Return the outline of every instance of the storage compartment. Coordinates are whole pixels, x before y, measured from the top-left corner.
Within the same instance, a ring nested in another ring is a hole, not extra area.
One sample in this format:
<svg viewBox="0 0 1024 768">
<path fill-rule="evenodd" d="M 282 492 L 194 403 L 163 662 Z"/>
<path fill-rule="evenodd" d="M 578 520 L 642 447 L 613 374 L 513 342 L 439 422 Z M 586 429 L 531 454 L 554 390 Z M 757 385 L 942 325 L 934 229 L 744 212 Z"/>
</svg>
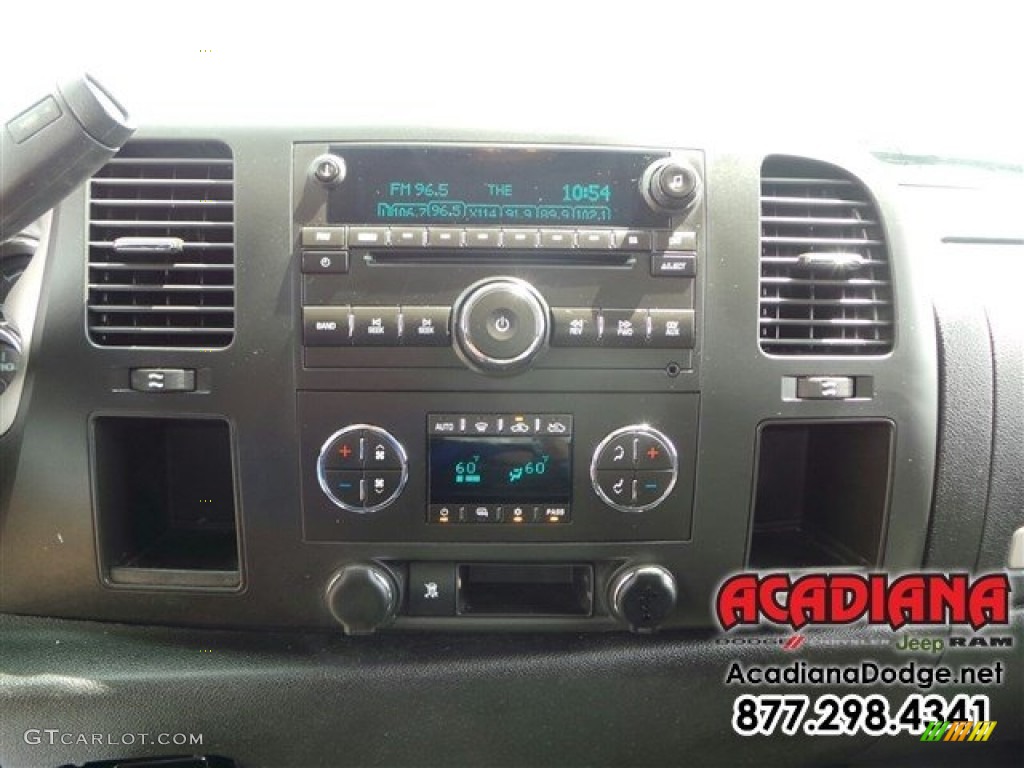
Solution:
<svg viewBox="0 0 1024 768">
<path fill-rule="evenodd" d="M 852 566 L 874 566 L 879 564 L 887 511 L 893 428 L 889 421 L 766 424 L 760 429 L 756 496 L 748 561 L 752 568 Z"/>
<path fill-rule="evenodd" d="M 111 584 L 177 587 L 238 588 L 241 582 L 230 430 L 226 421 L 213 419 L 98 417 L 93 422 L 96 514 L 100 545 L 101 568 Z"/>
<path fill-rule="evenodd" d="M 592 566 L 586 565 L 539 564 L 475 564 L 458 566 L 458 613 L 462 615 L 577 616 L 588 616 L 592 613 L 593 595 Z"/>
</svg>

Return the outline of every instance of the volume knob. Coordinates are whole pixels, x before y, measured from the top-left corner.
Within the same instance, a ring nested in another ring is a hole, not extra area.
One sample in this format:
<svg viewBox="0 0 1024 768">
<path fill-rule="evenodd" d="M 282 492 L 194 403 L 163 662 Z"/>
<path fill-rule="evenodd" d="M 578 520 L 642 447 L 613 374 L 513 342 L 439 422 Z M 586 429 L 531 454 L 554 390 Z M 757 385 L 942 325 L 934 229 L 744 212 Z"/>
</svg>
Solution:
<svg viewBox="0 0 1024 768">
<path fill-rule="evenodd" d="M 517 278 L 503 277 L 481 281 L 469 287 L 456 302 L 454 313 L 455 350 L 468 366 L 482 373 L 499 374 L 513 374 L 526 369 L 547 345 L 550 333 L 550 309 L 544 299 L 531 284 Z"/>
</svg>

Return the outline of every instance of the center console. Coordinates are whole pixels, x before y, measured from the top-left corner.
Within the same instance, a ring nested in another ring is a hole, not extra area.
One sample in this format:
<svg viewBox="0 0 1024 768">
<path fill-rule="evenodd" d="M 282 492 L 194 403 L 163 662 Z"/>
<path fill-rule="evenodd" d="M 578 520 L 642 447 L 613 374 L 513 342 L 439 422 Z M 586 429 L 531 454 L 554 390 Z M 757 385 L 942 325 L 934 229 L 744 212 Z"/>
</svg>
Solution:
<svg viewBox="0 0 1024 768">
<path fill-rule="evenodd" d="M 699 411 L 700 264 L 704 257 L 703 154 L 688 150 L 475 145 L 303 144 L 294 149 L 295 261 L 301 265 L 301 355 L 298 399 L 304 535 L 309 541 L 442 542 L 570 543 L 686 540 L 690 537 Z M 527 583 L 568 567 L 557 548 L 542 549 L 536 573 L 519 561 L 489 596 L 478 576 L 473 589 L 495 614 L 555 615 L 542 589 L 533 603 L 519 604 Z M 443 616 L 477 615 L 461 593 L 472 588 L 462 562 L 414 563 L 389 559 L 386 546 L 374 567 L 402 580 L 408 569 L 442 568 L 453 593 Z M 351 390 L 345 372 L 371 370 L 381 383 L 371 391 Z M 583 596 L 587 616 L 594 610 L 590 575 Z"/>
<path fill-rule="evenodd" d="M 27 387 L 12 427 L 0 441 L 0 503 L 0 611 L 145 623 L 342 630 L 539 630 L 573 632 L 709 626 L 711 602 L 722 580 L 742 569 L 879 568 L 896 571 L 921 567 L 935 471 L 938 366 L 932 308 L 887 184 L 866 158 L 729 151 L 652 128 L 622 137 L 296 126 L 257 131 L 243 125 L 210 131 L 144 129 L 56 213 L 36 260 L 45 287 L 27 349 L 45 350 L 19 378 Z"/>
</svg>

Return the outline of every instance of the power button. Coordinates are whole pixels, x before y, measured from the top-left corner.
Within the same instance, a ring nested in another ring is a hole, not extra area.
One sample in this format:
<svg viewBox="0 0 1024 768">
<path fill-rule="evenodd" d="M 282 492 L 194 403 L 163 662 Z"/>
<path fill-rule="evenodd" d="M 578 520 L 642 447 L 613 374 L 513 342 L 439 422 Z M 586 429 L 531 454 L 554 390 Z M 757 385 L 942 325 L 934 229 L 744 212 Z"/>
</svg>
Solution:
<svg viewBox="0 0 1024 768">
<path fill-rule="evenodd" d="M 457 302 L 455 312 L 456 350 L 467 364 L 479 371 L 493 373 L 514 373 L 528 366 L 547 343 L 550 331 L 549 315 L 550 311 L 545 301 L 531 285 L 515 278 L 498 278 L 480 282 L 467 289 Z"/>
</svg>

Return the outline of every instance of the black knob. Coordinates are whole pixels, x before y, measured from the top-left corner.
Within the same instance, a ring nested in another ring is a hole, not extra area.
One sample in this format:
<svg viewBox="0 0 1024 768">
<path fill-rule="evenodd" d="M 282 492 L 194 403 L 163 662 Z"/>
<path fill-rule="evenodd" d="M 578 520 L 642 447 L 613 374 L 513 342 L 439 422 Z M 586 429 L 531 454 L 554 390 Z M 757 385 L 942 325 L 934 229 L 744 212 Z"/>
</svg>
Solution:
<svg viewBox="0 0 1024 768">
<path fill-rule="evenodd" d="M 20 336 L 9 326 L 0 322 L 0 395 L 6 390 L 14 380 L 20 370 L 22 361 Z"/>
<path fill-rule="evenodd" d="M 634 632 L 647 633 L 655 631 L 670 616 L 676 605 L 677 591 L 675 580 L 671 573 L 663 567 L 655 565 L 628 566 L 614 576 L 609 589 L 609 604 L 613 614 Z"/>
<path fill-rule="evenodd" d="M 700 190 L 700 180 L 696 170 L 688 162 L 674 159 L 663 159 L 652 164 L 645 172 L 641 183 L 644 196 L 650 207 L 657 212 L 666 213 L 674 213 L 686 210 L 696 200 Z"/>
<path fill-rule="evenodd" d="M 526 369 L 547 345 L 550 332 L 550 310 L 545 300 L 529 283 L 515 278 L 496 278 L 482 281 L 469 287 L 456 302 L 454 313 L 454 333 L 457 353 L 472 368 L 480 372 L 495 374 L 511 374 Z"/>
<path fill-rule="evenodd" d="M 399 603 L 399 589 L 395 578 L 387 568 L 374 563 L 361 563 L 344 566 L 332 578 L 328 584 L 326 598 L 329 609 L 334 617 L 342 626 L 346 634 L 353 635 L 369 634 L 390 623 L 395 617 Z"/>
<path fill-rule="evenodd" d="M 310 173 L 320 184 L 330 187 L 336 186 L 344 180 L 346 173 L 345 161 L 340 157 L 326 153 L 316 158 L 311 165 Z"/>
</svg>

